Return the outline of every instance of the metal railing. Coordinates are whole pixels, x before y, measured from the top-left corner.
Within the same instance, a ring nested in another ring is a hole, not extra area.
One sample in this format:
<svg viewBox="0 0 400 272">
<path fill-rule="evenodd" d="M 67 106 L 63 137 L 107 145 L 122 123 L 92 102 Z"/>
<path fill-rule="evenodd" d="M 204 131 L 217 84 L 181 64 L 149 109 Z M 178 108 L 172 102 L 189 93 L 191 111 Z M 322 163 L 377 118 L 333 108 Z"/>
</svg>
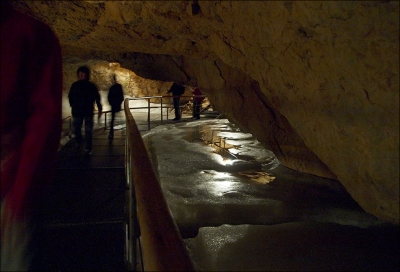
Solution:
<svg viewBox="0 0 400 272">
<path fill-rule="evenodd" d="M 134 271 L 138 270 L 149 271 L 194 271 L 194 268 L 177 226 L 171 214 L 161 188 L 160 183 L 155 173 L 137 125 L 129 108 L 129 99 L 125 99 L 124 104 L 124 108 L 126 120 L 126 165 L 127 195 L 126 228 L 126 248 L 125 252 L 128 269 Z"/>
<path fill-rule="evenodd" d="M 170 100 L 175 97 L 184 98 L 190 98 L 186 100 L 193 100 L 193 102 L 196 97 L 205 97 L 205 95 L 192 96 L 187 96 L 183 95 L 179 96 L 172 96 L 169 95 L 165 96 L 151 96 L 147 97 L 129 98 L 129 100 L 147 100 L 147 107 L 130 107 L 128 102 L 129 109 L 147 109 L 147 111 L 148 117 L 147 115 L 148 130 L 150 130 L 151 116 L 151 109 L 160 109 L 160 114 L 159 112 L 160 119 L 160 123 L 163 124 L 164 118 L 164 110 L 167 109 L 166 112 L 166 119 L 168 120 L 169 115 L 168 110 L 168 109 L 175 108 L 170 104 L 172 103 L 168 103 L 169 106 L 165 106 L 165 102 L 164 104 L 165 99 Z M 159 106 L 151 106 L 151 100 L 156 100 L 154 99 L 158 99 L 160 100 L 159 104 L 161 105 Z M 180 110 L 181 110 L 183 106 L 180 106 Z"/>
<path fill-rule="evenodd" d="M 173 109 L 170 102 L 166 107 L 165 99 L 170 100 L 175 96 L 153 96 L 133 98 L 127 98 L 130 100 L 147 100 L 147 107 L 132 107 L 128 105 L 130 110 L 141 109 L 147 109 L 147 126 L 149 131 L 151 128 L 151 109 L 160 109 L 160 113 L 159 115 L 160 119 L 160 123 L 163 124 L 164 118 L 164 110 L 167 109 L 165 114 L 168 121 L 169 115 L 168 109 Z M 72 131 L 72 117 L 68 116 L 62 120 L 63 123 L 67 121 L 69 122 L 69 130 L 68 135 L 71 139 Z M 111 110 L 101 112 L 104 117 L 104 129 L 105 131 L 108 127 L 107 117 L 108 113 L 111 113 Z M 191 98 L 187 100 L 193 100 L 197 97 L 205 97 L 204 95 L 194 96 L 187 96 L 181 95 L 180 98 Z M 160 106 L 151 106 L 151 100 L 155 100 L 160 99 Z M 97 111 L 93 113 L 97 116 Z M 183 105 L 179 108 L 182 109 Z"/>
</svg>

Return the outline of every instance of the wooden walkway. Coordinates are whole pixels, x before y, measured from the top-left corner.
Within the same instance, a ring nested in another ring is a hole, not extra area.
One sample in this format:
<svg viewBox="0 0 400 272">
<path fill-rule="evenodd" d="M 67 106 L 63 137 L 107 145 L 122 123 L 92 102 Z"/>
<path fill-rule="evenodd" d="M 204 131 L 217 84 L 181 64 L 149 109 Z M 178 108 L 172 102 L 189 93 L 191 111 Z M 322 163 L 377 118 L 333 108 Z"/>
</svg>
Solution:
<svg viewBox="0 0 400 272">
<path fill-rule="evenodd" d="M 38 212 L 35 216 L 37 226 L 33 235 L 31 271 L 126 271 L 125 254 L 125 227 L 126 199 L 125 156 L 125 141 L 126 133 L 124 116 L 122 112 L 116 117 L 114 139 L 109 141 L 108 136 L 109 130 L 104 130 L 104 124 L 95 124 L 93 135 L 93 146 L 91 155 L 85 155 L 83 150 L 77 151 L 75 147 L 75 139 L 69 140 L 65 135 L 61 141 L 62 146 L 58 154 L 55 176 Z M 148 113 L 135 112 L 134 115 L 139 131 L 144 133 L 162 124 L 176 123 L 168 118 L 162 122 L 158 114 L 152 112 L 150 125 L 147 121 Z M 68 122 L 63 122 L 63 131 L 67 132 L 70 128 Z M 180 122 L 186 122 L 191 121 L 190 116 L 184 116 Z M 211 118 L 215 118 L 215 113 L 211 112 Z"/>
<path fill-rule="evenodd" d="M 108 132 L 103 129 L 95 129 L 93 136 L 93 147 L 91 155 L 84 155 L 83 150 L 75 151 L 75 141 L 71 139 L 58 153 L 56 174 L 38 217 L 39 227 L 34 236 L 34 244 L 35 256 L 32 262 L 32 270 L 37 271 L 125 271 L 124 249 L 125 239 L 125 226 L 124 219 L 126 195 L 125 165 L 125 129 L 115 131 L 115 136 L 113 140 L 108 139 Z"/>
</svg>

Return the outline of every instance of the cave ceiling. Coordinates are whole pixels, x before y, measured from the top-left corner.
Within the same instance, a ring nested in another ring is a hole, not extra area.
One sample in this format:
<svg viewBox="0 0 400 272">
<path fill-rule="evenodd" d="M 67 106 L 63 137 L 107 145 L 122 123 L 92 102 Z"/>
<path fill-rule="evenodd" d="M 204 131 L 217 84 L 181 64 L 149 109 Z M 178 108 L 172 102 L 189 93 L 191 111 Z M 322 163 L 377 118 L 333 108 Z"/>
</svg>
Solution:
<svg viewBox="0 0 400 272">
<path fill-rule="evenodd" d="M 365 210 L 378 217 L 398 224 L 399 220 L 399 1 L 393 1 L 11 1 L 15 8 L 44 22 L 52 28 L 59 38 L 62 47 L 64 63 L 79 63 L 96 60 L 115 62 L 145 78 L 164 81 L 173 81 L 201 88 L 215 108 L 243 129 L 251 133 L 277 156 L 283 165 L 296 170 L 340 181 L 351 195 Z"/>
</svg>

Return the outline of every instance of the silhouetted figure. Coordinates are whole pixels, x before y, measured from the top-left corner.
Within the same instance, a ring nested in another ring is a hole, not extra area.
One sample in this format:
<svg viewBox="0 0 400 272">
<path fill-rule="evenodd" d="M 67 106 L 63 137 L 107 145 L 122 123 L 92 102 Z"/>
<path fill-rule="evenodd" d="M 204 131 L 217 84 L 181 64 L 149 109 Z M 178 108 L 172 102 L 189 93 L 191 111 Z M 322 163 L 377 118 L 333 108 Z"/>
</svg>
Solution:
<svg viewBox="0 0 400 272">
<path fill-rule="evenodd" d="M 202 94 L 199 88 L 198 87 L 194 87 L 196 88 L 192 89 L 192 93 L 194 97 L 193 100 L 193 119 L 200 119 L 200 113 L 202 101 L 204 100 L 204 96 L 202 96 Z"/>
<path fill-rule="evenodd" d="M 85 145 L 84 150 L 87 155 L 91 154 L 92 147 L 93 121 L 94 103 L 96 102 L 98 109 L 98 118 L 100 118 L 102 111 L 102 106 L 100 100 L 100 96 L 96 85 L 89 81 L 90 73 L 89 68 L 85 66 L 78 67 L 77 73 L 78 81 L 74 82 L 72 85 L 68 96 L 70 105 L 72 109 L 73 123 L 73 128 L 76 139 L 77 149 L 81 147 L 83 140 L 81 130 L 84 121 L 85 123 Z"/>
<path fill-rule="evenodd" d="M 112 114 L 110 128 L 110 132 L 108 137 L 109 139 L 113 139 L 114 135 L 114 126 L 115 114 L 121 110 L 121 103 L 123 102 L 124 98 L 123 90 L 121 84 L 117 83 L 115 74 L 114 76 L 114 84 L 110 87 L 108 95 L 108 99 L 109 103 L 111 106 L 111 112 Z"/>
<path fill-rule="evenodd" d="M 176 121 L 181 119 L 180 106 L 180 96 L 184 93 L 185 89 L 185 87 L 176 83 L 173 83 L 173 84 L 169 90 L 168 89 L 167 93 L 172 93 L 173 97 L 173 102 L 175 113 L 175 118 L 172 120 Z"/>
<path fill-rule="evenodd" d="M 201 8 L 199 4 L 198 5 L 198 0 L 193 0 L 193 2 L 191 6 L 192 6 L 192 15 L 196 15 L 200 13 L 201 12 Z"/>
<path fill-rule="evenodd" d="M 9 3 L 2 1 L 1 6 L 1 50 L 0 67 L 1 79 L 0 84 L 1 98 L 0 102 L 1 138 L 1 271 L 28 271 L 34 253 L 30 249 L 39 222 L 35 220 L 40 203 L 53 176 L 61 134 L 62 67 L 62 57 L 59 42 L 52 30 L 45 24 L 33 18 L 13 10 Z"/>
</svg>

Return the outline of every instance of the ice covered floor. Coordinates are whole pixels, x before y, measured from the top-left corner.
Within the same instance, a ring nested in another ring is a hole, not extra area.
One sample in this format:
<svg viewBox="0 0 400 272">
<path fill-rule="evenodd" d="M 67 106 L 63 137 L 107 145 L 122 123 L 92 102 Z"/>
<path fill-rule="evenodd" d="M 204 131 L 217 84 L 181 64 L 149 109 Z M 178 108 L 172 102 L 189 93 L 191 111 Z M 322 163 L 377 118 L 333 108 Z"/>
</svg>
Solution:
<svg viewBox="0 0 400 272">
<path fill-rule="evenodd" d="M 272 153 L 264 148 L 251 134 L 245 133 L 225 119 L 203 119 L 194 122 L 187 119 L 177 123 L 164 125 L 143 133 L 143 138 L 150 153 L 153 164 L 158 175 L 169 206 L 184 238 L 197 271 L 302 270 L 399 270 L 399 244 L 398 227 L 387 225 L 365 212 L 354 202 L 341 185 L 334 181 L 297 172 L 283 167 Z"/>
<path fill-rule="evenodd" d="M 356 227 L 340 225 L 329 223 L 305 222 L 294 222 L 267 226 L 263 225 L 225 225 L 218 227 L 211 227 L 201 228 L 198 237 L 185 240 L 197 271 L 399 271 L 398 248 L 398 234 L 395 234 L 395 230 L 371 229 L 361 229 Z M 397 236 L 393 237 L 393 233 Z"/>
</svg>

